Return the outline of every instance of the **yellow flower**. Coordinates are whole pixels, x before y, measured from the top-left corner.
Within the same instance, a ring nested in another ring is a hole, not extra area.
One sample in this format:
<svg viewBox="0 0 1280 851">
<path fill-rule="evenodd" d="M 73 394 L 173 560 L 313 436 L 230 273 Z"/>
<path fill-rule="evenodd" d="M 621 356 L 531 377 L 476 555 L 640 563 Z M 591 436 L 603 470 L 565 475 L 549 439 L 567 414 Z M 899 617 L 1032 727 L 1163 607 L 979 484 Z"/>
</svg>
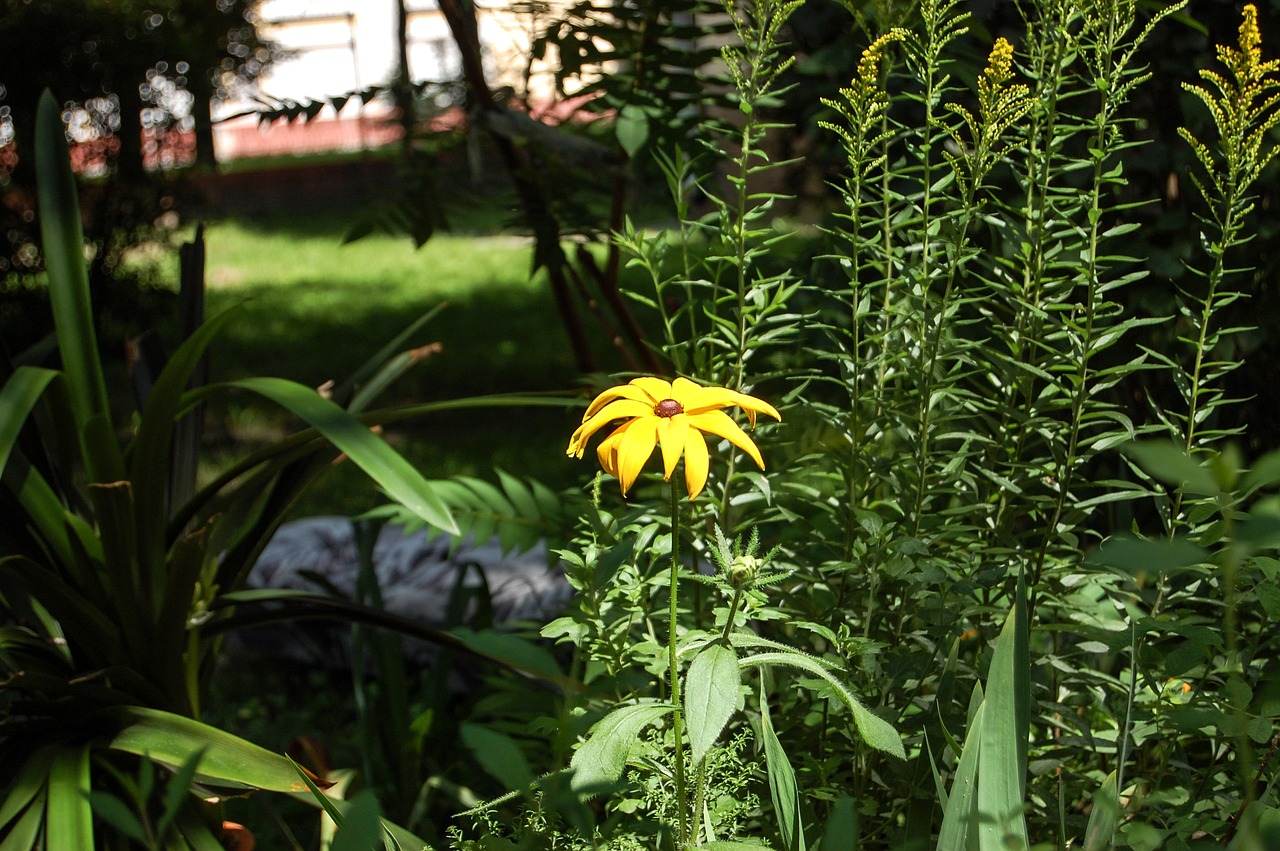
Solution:
<svg viewBox="0 0 1280 851">
<path fill-rule="evenodd" d="M 771 405 L 757 398 L 722 387 L 704 387 L 681 377 L 670 382 L 654 377 L 641 377 L 602 392 L 591 403 L 568 444 L 567 455 L 581 458 L 592 435 L 610 422 L 622 419 L 627 420 L 601 442 L 597 449 L 598 458 L 605 471 L 618 478 L 624 495 L 628 492 L 655 448 L 660 445 L 664 464 L 664 480 L 669 480 L 681 455 L 685 457 L 685 478 L 690 500 L 695 498 L 705 486 L 709 468 L 709 454 L 703 432 L 726 439 L 745 452 L 763 469 L 764 464 L 756 445 L 722 409 L 733 406 L 742 407 L 753 427 L 757 413 L 762 412 L 780 420 L 780 415 Z"/>
</svg>

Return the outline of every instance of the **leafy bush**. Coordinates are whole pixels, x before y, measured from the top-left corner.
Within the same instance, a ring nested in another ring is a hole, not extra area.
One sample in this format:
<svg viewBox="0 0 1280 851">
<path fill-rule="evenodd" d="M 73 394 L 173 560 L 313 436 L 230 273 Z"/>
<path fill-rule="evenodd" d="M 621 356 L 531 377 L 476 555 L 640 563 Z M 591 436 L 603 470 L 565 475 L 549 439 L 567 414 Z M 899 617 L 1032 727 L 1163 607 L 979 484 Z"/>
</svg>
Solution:
<svg viewBox="0 0 1280 851">
<path fill-rule="evenodd" d="M 703 126 L 706 159 L 659 155 L 682 223 L 674 234 L 626 229 L 616 236 L 652 289 L 631 293 L 661 319 L 663 350 L 676 373 L 775 401 L 784 421 L 760 431 L 765 474 L 738 466 L 742 438 L 724 428 L 726 461 L 710 463 L 704 496 L 668 512 L 599 495 L 578 550 L 565 553 L 581 604 L 543 633 L 569 643 L 587 692 L 569 696 L 580 744 L 569 761 L 570 787 L 595 805 L 590 816 L 571 809 L 561 829 L 587 824 L 588 844 L 685 846 L 946 848 L 1055 846 L 1183 848 L 1210 841 L 1269 848 L 1277 822 L 1271 759 L 1274 707 L 1267 684 L 1273 575 L 1274 455 L 1246 469 L 1227 441 L 1241 430 L 1226 379 L 1238 364 L 1232 344 L 1246 329 L 1224 322 L 1227 307 L 1248 294 L 1249 270 L 1235 267 L 1254 222 L 1256 186 L 1276 153 L 1278 63 L 1263 60 L 1255 7 L 1246 7 L 1237 42 L 1187 90 L 1210 112 L 1208 128 L 1182 132 L 1196 156 L 1201 235 L 1173 316 L 1143 314 L 1133 292 L 1151 273 L 1127 248 L 1144 219 L 1124 177 L 1144 144 L 1128 112 L 1150 77 L 1137 60 L 1143 43 L 1183 8 L 1174 3 L 1145 18 L 1136 2 L 1021 4 L 1022 32 L 986 42 L 957 0 L 931 0 L 895 16 L 886 4 L 850 85 L 828 100 L 822 125 L 843 148 L 842 211 L 825 228 L 830 247 L 807 271 L 775 262 L 790 234 L 774 225 L 768 114 L 790 60 L 780 38 L 794 5 L 766 0 L 726 6 L 738 36 L 720 56 L 741 116 Z M 674 480 L 680 394 L 647 400 L 612 389 L 639 406 L 612 410 L 630 421 L 600 445 L 600 463 L 629 490 L 639 459 L 661 446 L 666 477 Z M 740 799 L 766 802 L 748 812 L 709 803 L 711 753 L 723 747 L 735 766 L 754 765 Z M 758 535 L 773 547 L 766 569 L 736 538 Z M 714 212 L 693 217 L 692 194 L 707 194 Z M 555 825 L 507 834 L 531 845 Z M 982 51 L 988 59 L 975 71 L 961 58 Z M 503 832 L 481 818 L 482 843 Z M 768 581 L 742 582 L 744 563 Z M 1153 396 L 1153 375 L 1175 392 Z"/>
</svg>

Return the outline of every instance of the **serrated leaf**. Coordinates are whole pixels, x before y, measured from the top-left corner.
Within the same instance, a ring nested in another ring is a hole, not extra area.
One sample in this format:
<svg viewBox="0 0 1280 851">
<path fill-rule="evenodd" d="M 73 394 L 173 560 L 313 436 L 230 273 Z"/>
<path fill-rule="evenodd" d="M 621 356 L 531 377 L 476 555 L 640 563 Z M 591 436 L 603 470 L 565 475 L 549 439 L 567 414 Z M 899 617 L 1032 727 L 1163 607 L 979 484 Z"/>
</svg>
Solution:
<svg viewBox="0 0 1280 851">
<path fill-rule="evenodd" d="M 736 653 L 724 644 L 714 643 L 706 646 L 693 659 L 686 674 L 684 695 L 686 728 L 689 736 L 693 760 L 695 764 L 706 757 L 735 711 L 741 707 L 740 670 Z"/>
<path fill-rule="evenodd" d="M 587 740 L 574 754 L 569 765 L 572 770 L 571 788 L 580 796 L 591 796 L 606 790 L 616 784 L 621 777 L 631 752 L 642 729 L 675 710 L 674 705 L 663 703 L 642 703 L 626 705 L 615 709 L 594 725 Z"/>
<path fill-rule="evenodd" d="M 856 728 L 865 742 L 872 747 L 903 759 L 906 755 L 900 736 L 888 722 L 866 709 L 840 681 L 818 660 L 794 650 L 758 653 L 739 660 L 743 667 L 779 664 L 798 668 L 814 674 L 827 681 L 832 686 L 839 697 L 851 710 Z"/>
</svg>

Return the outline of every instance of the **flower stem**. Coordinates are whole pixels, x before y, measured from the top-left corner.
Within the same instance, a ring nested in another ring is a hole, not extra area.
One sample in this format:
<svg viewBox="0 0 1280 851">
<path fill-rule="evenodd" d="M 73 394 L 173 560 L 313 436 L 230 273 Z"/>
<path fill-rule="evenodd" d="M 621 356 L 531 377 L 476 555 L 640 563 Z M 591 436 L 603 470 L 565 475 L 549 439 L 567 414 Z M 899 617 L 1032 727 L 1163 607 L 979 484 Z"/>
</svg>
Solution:
<svg viewBox="0 0 1280 851">
<path fill-rule="evenodd" d="M 668 654 L 671 700 L 673 705 L 674 767 L 678 813 L 678 837 L 677 848 L 684 848 L 688 838 L 685 762 L 683 738 L 683 720 L 677 654 L 677 638 L 680 514 L 677 478 L 672 477 L 670 489 L 671 499 L 671 560 L 669 592 L 669 621 Z"/>
</svg>

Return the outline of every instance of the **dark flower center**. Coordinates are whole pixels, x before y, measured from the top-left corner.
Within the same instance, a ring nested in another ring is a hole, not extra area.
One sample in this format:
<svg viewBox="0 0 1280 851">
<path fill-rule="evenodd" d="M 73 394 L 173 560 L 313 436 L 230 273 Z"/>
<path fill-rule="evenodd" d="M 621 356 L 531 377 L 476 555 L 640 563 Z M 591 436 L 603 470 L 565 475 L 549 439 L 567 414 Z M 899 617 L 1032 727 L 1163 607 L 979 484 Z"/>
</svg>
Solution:
<svg viewBox="0 0 1280 851">
<path fill-rule="evenodd" d="M 657 403 L 654 408 L 654 412 L 657 416 L 667 418 L 683 413 L 684 409 L 680 403 L 673 399 L 666 399 Z"/>
</svg>

